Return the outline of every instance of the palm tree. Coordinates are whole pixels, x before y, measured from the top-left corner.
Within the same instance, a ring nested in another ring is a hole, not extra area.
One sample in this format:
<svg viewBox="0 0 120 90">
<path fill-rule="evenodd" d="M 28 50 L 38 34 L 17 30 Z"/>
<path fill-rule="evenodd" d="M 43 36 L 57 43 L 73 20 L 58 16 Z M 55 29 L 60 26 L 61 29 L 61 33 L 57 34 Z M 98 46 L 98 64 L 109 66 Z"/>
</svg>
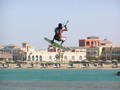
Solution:
<svg viewBox="0 0 120 90">
<path fill-rule="evenodd" d="M 55 57 L 57 62 L 62 62 L 63 58 L 63 53 L 59 52 L 58 55 L 57 53 Z"/>
</svg>

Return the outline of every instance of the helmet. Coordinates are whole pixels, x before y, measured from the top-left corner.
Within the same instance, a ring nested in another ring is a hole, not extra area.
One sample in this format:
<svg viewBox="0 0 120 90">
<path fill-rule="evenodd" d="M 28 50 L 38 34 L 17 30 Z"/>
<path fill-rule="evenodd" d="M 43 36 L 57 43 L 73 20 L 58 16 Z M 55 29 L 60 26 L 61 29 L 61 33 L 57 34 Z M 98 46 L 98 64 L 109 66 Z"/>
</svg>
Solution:
<svg viewBox="0 0 120 90">
<path fill-rule="evenodd" d="M 59 28 L 62 28 L 62 24 L 60 22 L 58 25 Z"/>
</svg>

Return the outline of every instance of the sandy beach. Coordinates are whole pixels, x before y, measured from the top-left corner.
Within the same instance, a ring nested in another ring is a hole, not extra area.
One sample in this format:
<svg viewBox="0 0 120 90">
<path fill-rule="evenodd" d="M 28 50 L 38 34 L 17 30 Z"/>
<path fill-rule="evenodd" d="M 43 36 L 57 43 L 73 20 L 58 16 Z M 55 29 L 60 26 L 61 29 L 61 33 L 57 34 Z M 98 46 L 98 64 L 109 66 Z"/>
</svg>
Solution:
<svg viewBox="0 0 120 90">
<path fill-rule="evenodd" d="M 115 69 L 120 69 L 120 64 L 116 65 L 118 66 L 111 64 L 107 64 L 109 65 L 105 64 L 101 65 L 103 66 L 99 65 L 94 65 L 90 64 L 89 66 L 80 64 L 59 64 L 47 65 L 43 64 L 45 65 L 37 64 L 32 65 L 30 64 L 18 64 L 20 65 L 16 64 L 12 64 L 6 65 L 7 64 L 3 65 L 0 65 L 0 69 L 85 69 L 92 70 L 96 69 L 94 70 L 99 69 L 103 69 L 101 70 L 105 69 L 109 70 L 110 68 L 110 70 Z"/>
</svg>

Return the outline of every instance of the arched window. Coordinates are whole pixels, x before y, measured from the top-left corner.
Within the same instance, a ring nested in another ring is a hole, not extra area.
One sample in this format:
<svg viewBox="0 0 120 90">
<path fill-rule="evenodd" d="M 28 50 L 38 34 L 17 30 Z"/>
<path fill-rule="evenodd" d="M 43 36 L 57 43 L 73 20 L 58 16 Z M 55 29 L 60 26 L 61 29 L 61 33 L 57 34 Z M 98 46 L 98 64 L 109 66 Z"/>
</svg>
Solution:
<svg viewBox="0 0 120 90">
<path fill-rule="evenodd" d="M 79 56 L 79 60 L 82 60 L 82 56 Z"/>
<path fill-rule="evenodd" d="M 75 56 L 72 56 L 72 60 L 75 60 Z"/>
<path fill-rule="evenodd" d="M 93 52 L 95 56 L 96 54 L 97 56 L 97 52 Z"/>
<path fill-rule="evenodd" d="M 97 46 L 97 44 L 95 40 L 93 43 L 93 46 Z"/>
<path fill-rule="evenodd" d="M 93 44 L 93 40 L 91 43 L 92 47 L 94 43 Z"/>
<path fill-rule="evenodd" d="M 88 47 L 90 44 L 90 42 L 87 41 L 86 44 Z"/>
<path fill-rule="evenodd" d="M 52 60 L 52 56 L 49 56 L 49 60 Z"/>
<path fill-rule="evenodd" d="M 33 55 L 32 58 L 33 62 L 35 59 Z"/>
<path fill-rule="evenodd" d="M 36 61 L 38 61 L 38 56 L 36 56 Z"/>
<path fill-rule="evenodd" d="M 32 60 L 31 59 L 30 54 L 28 57 L 28 61 Z"/>
<path fill-rule="evenodd" d="M 42 56 L 39 56 L 39 60 L 42 61 Z"/>
<path fill-rule="evenodd" d="M 64 56 L 64 59 L 67 60 L 67 56 Z"/>
</svg>

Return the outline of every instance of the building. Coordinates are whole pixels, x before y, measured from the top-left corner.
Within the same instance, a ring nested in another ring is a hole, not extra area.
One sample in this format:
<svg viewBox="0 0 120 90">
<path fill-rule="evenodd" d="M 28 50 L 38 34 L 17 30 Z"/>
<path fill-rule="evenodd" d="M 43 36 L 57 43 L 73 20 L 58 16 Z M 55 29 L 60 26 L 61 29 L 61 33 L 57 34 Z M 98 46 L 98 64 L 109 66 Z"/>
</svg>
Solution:
<svg viewBox="0 0 120 90">
<path fill-rule="evenodd" d="M 102 47 L 101 59 L 104 60 L 111 60 L 115 59 L 119 61 L 120 63 L 120 47 L 104 47 L 103 49 Z"/>
<path fill-rule="evenodd" d="M 2 52 L 11 54 L 13 56 L 13 60 L 16 61 L 20 61 L 35 62 L 62 62 L 77 61 L 81 61 L 85 59 L 86 59 L 86 48 L 82 47 L 69 47 L 72 49 L 69 51 L 63 51 L 62 49 L 60 52 L 58 48 L 55 48 L 51 46 L 49 46 L 47 50 L 36 50 L 32 48 L 28 42 L 23 42 L 22 45 L 22 47 L 19 47 L 14 45 L 4 46 L 4 48 L 1 48 L 0 51 Z"/>
<path fill-rule="evenodd" d="M 93 37 L 87 37 L 87 39 L 83 39 L 79 40 L 79 47 L 81 47 L 82 46 L 86 48 L 86 57 L 88 60 L 92 60 L 97 59 L 95 60 L 100 59 L 105 60 L 109 59 L 108 60 L 112 59 L 116 59 L 119 60 L 120 59 L 120 55 L 119 52 L 120 54 L 119 46 L 118 46 L 114 44 L 110 41 L 106 39 L 102 40 L 99 39 L 99 37 L 91 36 Z"/>
<path fill-rule="evenodd" d="M 52 51 L 42 50 L 36 50 L 28 52 L 27 51 L 26 57 L 27 59 L 25 60 L 34 62 L 38 61 L 36 62 L 62 62 L 77 61 L 81 61 L 85 59 L 86 59 L 86 49 L 84 48 L 80 48 L 79 46 L 79 50 L 74 48 L 76 50 L 72 51 L 66 51 L 62 52 L 64 51 L 60 52 L 51 50 Z"/>
<path fill-rule="evenodd" d="M 85 47 L 86 49 L 86 58 L 89 60 L 95 60 L 99 58 L 101 54 L 100 41 L 102 41 L 98 38 L 100 37 L 92 36 L 90 37 L 85 38 L 87 39 L 83 39 L 79 40 L 79 47 Z"/>
<path fill-rule="evenodd" d="M 15 61 L 19 61 L 34 62 L 64 62 L 77 61 L 81 61 L 86 59 L 91 60 L 100 60 L 98 59 L 105 60 L 110 60 L 115 59 L 120 60 L 120 47 L 116 47 L 113 43 L 107 40 L 106 39 L 102 41 L 97 37 L 93 36 L 91 37 L 87 37 L 87 39 L 83 39 L 79 40 L 79 47 L 68 47 L 72 50 L 67 51 L 61 50 L 57 48 L 53 47 L 50 45 L 47 50 L 36 50 L 32 48 L 28 42 L 24 42 L 22 43 L 22 47 L 19 47 L 14 45 L 2 46 L 2 48 L 0 48 L 0 52 L 4 53 L 8 53 L 8 54 L 12 55 L 12 59 Z"/>
<path fill-rule="evenodd" d="M 89 60 L 96 60 L 100 59 L 100 58 L 102 51 L 102 47 L 97 47 L 99 48 L 87 48 L 86 51 L 86 58 Z"/>
<path fill-rule="evenodd" d="M 4 48 L 4 46 L 0 45 L 0 48 Z"/>
<path fill-rule="evenodd" d="M 48 52 L 56 52 L 57 50 L 57 48 L 56 48 L 51 45 L 49 45 L 47 49 Z"/>
<path fill-rule="evenodd" d="M 86 38 L 88 39 L 83 39 L 79 40 L 79 47 L 94 48 L 96 48 L 100 46 L 100 42 L 99 37 L 93 36 L 89 37 Z"/>
<path fill-rule="evenodd" d="M 27 50 L 28 52 L 28 47 L 24 47 L 24 44 L 23 47 L 19 47 L 14 45 L 6 45 L 8 46 L 4 46 L 4 47 L 0 49 L 0 52 L 5 53 L 11 54 L 12 56 L 13 61 L 20 61 L 18 60 L 25 61 L 26 59 L 26 55 L 25 57 Z"/>
<path fill-rule="evenodd" d="M 0 50 L 0 61 L 12 61 L 13 60 L 13 56 L 10 54 L 5 52 L 1 52 Z"/>
<path fill-rule="evenodd" d="M 112 42 L 106 39 L 102 40 L 101 39 L 100 46 L 101 47 L 117 47 L 119 46 L 112 43 Z"/>
</svg>

